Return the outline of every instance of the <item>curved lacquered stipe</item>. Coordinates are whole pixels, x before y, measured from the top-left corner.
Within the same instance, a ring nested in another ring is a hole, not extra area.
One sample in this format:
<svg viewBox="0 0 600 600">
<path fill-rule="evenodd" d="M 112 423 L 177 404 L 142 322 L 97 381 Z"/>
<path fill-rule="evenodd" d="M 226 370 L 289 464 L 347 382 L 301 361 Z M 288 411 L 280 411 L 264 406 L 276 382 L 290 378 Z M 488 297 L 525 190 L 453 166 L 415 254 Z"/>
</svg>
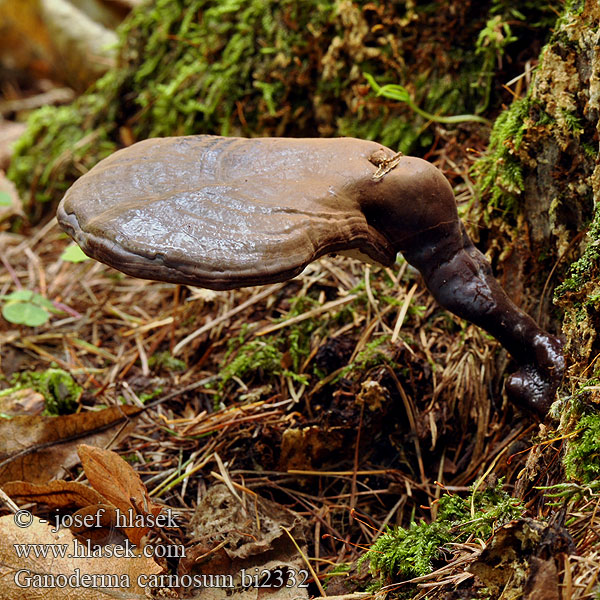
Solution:
<svg viewBox="0 0 600 600">
<path fill-rule="evenodd" d="M 547 411 L 565 370 L 560 340 L 540 329 L 532 319 L 512 303 L 493 276 L 486 258 L 474 247 L 458 217 L 452 189 L 440 171 L 422 159 L 398 156 L 376 142 L 353 139 L 224 138 L 215 136 L 194 136 L 145 140 L 102 161 L 73 185 L 59 206 L 58 221 L 87 254 L 133 276 L 218 289 L 227 289 L 284 280 L 299 274 L 308 263 L 327 253 L 352 250 L 381 265 L 392 265 L 398 251 L 421 272 L 428 287 L 442 306 L 488 331 L 503 344 L 521 366 L 507 381 L 507 392 L 518 403 L 543 415 Z"/>
</svg>

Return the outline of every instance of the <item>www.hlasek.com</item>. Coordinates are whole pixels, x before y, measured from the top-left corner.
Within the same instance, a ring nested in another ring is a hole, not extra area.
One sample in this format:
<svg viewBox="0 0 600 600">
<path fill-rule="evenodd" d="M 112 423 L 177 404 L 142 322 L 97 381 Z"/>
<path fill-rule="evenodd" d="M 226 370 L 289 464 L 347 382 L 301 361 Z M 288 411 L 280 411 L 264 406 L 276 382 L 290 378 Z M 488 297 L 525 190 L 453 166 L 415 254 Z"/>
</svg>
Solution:
<svg viewBox="0 0 600 600">
<path fill-rule="evenodd" d="M 68 559 L 111 558 L 181 558 L 185 557 L 185 547 L 181 545 L 149 545 L 139 548 L 126 539 L 122 544 L 107 545 L 93 544 L 89 539 L 84 542 L 74 539 L 72 543 L 56 544 L 44 544 L 26 543 L 13 545 L 16 556 L 22 559 Z"/>
</svg>

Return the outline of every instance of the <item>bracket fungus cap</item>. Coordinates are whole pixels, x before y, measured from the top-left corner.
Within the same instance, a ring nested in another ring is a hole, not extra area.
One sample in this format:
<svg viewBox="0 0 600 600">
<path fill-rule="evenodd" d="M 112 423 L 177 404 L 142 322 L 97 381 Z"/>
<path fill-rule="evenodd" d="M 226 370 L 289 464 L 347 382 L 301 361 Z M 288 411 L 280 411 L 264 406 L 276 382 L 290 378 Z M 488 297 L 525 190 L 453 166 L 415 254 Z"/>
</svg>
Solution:
<svg viewBox="0 0 600 600">
<path fill-rule="evenodd" d="M 216 289 L 227 289 L 286 280 L 300 273 L 306 265 L 326 253 L 350 251 L 384 265 L 392 265 L 398 252 L 420 271 L 430 291 L 442 306 L 486 330 L 499 340 L 520 365 L 519 370 L 508 380 L 507 390 L 515 402 L 544 415 L 563 376 L 565 365 L 561 341 L 543 330 L 510 300 L 493 276 L 490 264 L 470 239 L 458 216 L 452 188 L 441 172 L 423 159 L 402 156 L 375 142 L 353 139 L 224 138 L 216 136 L 190 136 L 146 140 L 116 153 L 96 165 L 70 188 L 58 207 L 58 221 L 88 255 L 133 276 Z"/>
<path fill-rule="evenodd" d="M 389 212 L 378 210 L 383 201 L 389 203 L 389 176 L 376 176 L 388 162 L 398 157 L 391 150 L 373 142 L 347 138 L 326 139 L 224 138 L 213 136 L 188 136 L 145 140 L 116 153 L 99 163 L 70 188 L 58 208 L 58 221 L 88 255 L 133 276 L 216 289 L 228 289 L 289 279 L 302 271 L 306 265 L 324 254 L 342 251 L 355 251 L 377 263 L 391 266 L 400 248 L 388 230 Z M 422 179 L 422 171 L 435 170 L 427 161 L 404 156 L 402 169 L 395 166 L 409 188 L 412 180 Z"/>
</svg>

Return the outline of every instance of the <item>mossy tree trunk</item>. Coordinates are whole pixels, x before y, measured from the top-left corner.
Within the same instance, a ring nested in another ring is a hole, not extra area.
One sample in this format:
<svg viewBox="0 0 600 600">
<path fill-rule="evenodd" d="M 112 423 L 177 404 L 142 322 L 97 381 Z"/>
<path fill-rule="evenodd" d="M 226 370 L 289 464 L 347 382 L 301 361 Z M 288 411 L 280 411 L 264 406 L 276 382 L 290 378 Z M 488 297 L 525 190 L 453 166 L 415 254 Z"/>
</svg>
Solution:
<svg viewBox="0 0 600 600">
<path fill-rule="evenodd" d="M 600 214 L 596 208 L 600 197 L 600 162 L 598 154 L 600 95 L 600 6 L 596 0 L 582 0 L 568 3 L 551 39 L 542 52 L 534 80 L 526 97 L 518 100 L 498 118 L 493 131 L 488 156 L 480 161 L 486 203 L 485 218 L 505 228 L 509 222 L 511 231 L 508 247 L 497 247 L 496 256 L 504 275 L 504 282 L 518 302 L 527 304 L 527 298 L 535 298 L 539 305 L 531 304 L 525 308 L 539 316 L 545 326 L 562 330 L 571 364 L 570 381 L 575 382 L 577 377 L 593 377 L 595 371 L 587 367 L 600 351 L 600 239 Z M 576 391 L 577 385 L 566 382 L 565 396 Z M 494 218 L 499 209 L 503 216 L 501 220 Z"/>
</svg>

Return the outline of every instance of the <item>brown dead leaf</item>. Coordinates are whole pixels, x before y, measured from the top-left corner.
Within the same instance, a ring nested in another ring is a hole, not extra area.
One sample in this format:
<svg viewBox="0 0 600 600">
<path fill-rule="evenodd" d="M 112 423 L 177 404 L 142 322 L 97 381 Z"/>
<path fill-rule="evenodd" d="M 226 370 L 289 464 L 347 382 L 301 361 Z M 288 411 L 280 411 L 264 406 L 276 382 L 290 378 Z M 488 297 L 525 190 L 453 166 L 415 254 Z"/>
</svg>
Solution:
<svg viewBox="0 0 600 600">
<path fill-rule="evenodd" d="M 0 419 L 0 484 L 11 481 L 27 481 L 37 483 L 44 483 L 56 477 L 79 462 L 76 450 L 77 445 L 83 441 L 100 445 L 106 444 L 115 437 L 115 428 L 123 424 L 126 419 L 140 413 L 142 409 L 132 406 L 116 406 L 96 412 L 89 412 L 55 417 L 38 415 L 32 416 L 17 416 L 10 419 Z"/>
<path fill-rule="evenodd" d="M 102 495 L 108 503 L 114 505 L 121 513 L 120 518 L 125 518 L 129 521 L 139 516 L 144 517 L 148 515 L 156 516 L 162 511 L 162 506 L 154 503 L 150 498 L 146 488 L 136 471 L 120 456 L 115 452 L 96 447 L 85 445 L 80 445 L 78 451 L 86 476 L 92 487 Z M 123 528 L 131 542 L 137 545 L 150 528 L 146 526 L 137 527 Z"/>
<path fill-rule="evenodd" d="M 132 556 L 122 556 L 123 552 L 116 551 L 116 545 L 97 547 L 102 556 L 82 557 L 82 546 L 78 546 L 78 556 L 73 556 L 77 542 L 69 529 L 62 528 L 54 533 L 51 525 L 34 517 L 30 526 L 23 528 L 16 525 L 12 514 L 0 518 L 0 538 L 3 542 L 0 546 L 0 579 L 2 586 L 0 593 L 1 600 L 63 600 L 67 597 L 71 600 L 101 600 L 105 598 L 132 598 L 135 593 L 139 599 L 147 596 L 148 590 L 139 585 L 138 577 L 161 573 L 162 568 L 153 560 L 140 555 Z M 58 556 L 49 551 L 46 557 L 35 557 L 31 551 L 29 557 L 17 555 L 17 549 L 28 549 L 27 544 L 34 544 L 39 548 L 64 550 L 65 556 Z M 29 582 L 35 584 L 35 578 L 45 575 L 54 576 L 45 587 L 28 585 L 28 577 L 32 578 Z M 66 578 L 67 585 L 63 586 L 62 581 Z M 91 577 L 85 582 L 83 577 Z"/>
<path fill-rule="evenodd" d="M 131 501 L 133 497 L 142 507 L 150 500 L 145 487 L 136 471 L 119 455 L 112 451 L 92 446 L 82 444 L 78 447 L 78 451 L 86 477 L 94 489 L 100 493 L 109 503 L 124 511 L 133 506 Z"/>
<path fill-rule="evenodd" d="M 9 164 L 13 145 L 26 130 L 26 125 L 23 123 L 13 122 L 4 120 L 0 122 L 0 169 L 6 170 Z"/>
<path fill-rule="evenodd" d="M 57 480 L 42 484 L 38 484 L 22 481 L 9 482 L 1 486 L 5 493 L 18 503 L 33 502 L 46 505 L 51 509 L 80 508 L 101 503 L 103 499 L 101 495 L 93 489 L 79 482 Z"/>
<path fill-rule="evenodd" d="M 0 396 L 0 412 L 9 415 L 27 415 L 41 414 L 45 407 L 45 399 L 43 395 L 30 388 L 15 390 L 5 395 Z"/>
<path fill-rule="evenodd" d="M 0 173 L 0 201 L 0 222 L 14 216 L 23 215 L 22 203 L 15 186 L 5 175 L 2 170 Z M 0 160 L 2 160 L 2 149 L 0 146 Z"/>
<path fill-rule="evenodd" d="M 566 531 L 555 525 L 534 520 L 530 518 L 521 518 L 505 524 L 496 531 L 491 541 L 467 570 L 481 579 L 492 594 L 500 594 L 504 597 L 518 597 L 527 600 L 558 600 L 560 593 L 558 574 L 555 562 L 560 554 L 571 549 L 572 542 Z"/>
<path fill-rule="evenodd" d="M 306 548 L 306 523 L 299 515 L 281 505 L 248 491 L 241 491 L 236 497 L 225 485 L 217 484 L 212 486 L 199 504 L 191 523 L 191 536 L 196 542 L 189 546 L 184 557 L 179 562 L 179 574 L 197 575 L 208 584 L 202 589 L 185 590 L 192 598 L 200 597 L 204 600 L 228 600 L 234 587 L 237 600 L 287 600 L 308 598 L 307 583 L 311 578 L 299 551 L 283 528 L 288 529 L 298 545 Z M 220 580 L 221 585 L 209 585 Z"/>
</svg>

